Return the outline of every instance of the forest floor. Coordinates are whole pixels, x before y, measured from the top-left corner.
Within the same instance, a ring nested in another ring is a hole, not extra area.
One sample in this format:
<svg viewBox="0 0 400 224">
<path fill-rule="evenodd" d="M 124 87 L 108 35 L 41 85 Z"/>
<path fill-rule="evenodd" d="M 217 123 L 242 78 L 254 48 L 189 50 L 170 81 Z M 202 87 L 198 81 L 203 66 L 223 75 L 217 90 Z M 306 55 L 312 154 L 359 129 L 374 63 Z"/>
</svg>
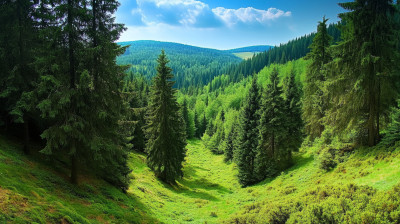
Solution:
<svg viewBox="0 0 400 224">
<path fill-rule="evenodd" d="M 342 186 L 350 184 L 371 186 L 379 191 L 385 192 L 400 183 L 400 150 L 387 151 L 366 149 L 361 149 L 350 155 L 338 167 L 328 172 L 320 171 L 314 158 L 313 149 L 308 148 L 294 155 L 295 165 L 275 178 L 268 179 L 254 186 L 241 188 L 237 180 L 237 168 L 234 163 L 226 164 L 223 160 L 223 155 L 214 155 L 208 150 L 204 148 L 200 140 L 189 140 L 187 155 L 184 167 L 184 177 L 174 186 L 167 185 L 156 179 L 154 175 L 145 163 L 145 155 L 138 153 L 131 153 L 129 163 L 132 170 L 133 179 L 126 195 L 106 183 L 89 177 L 81 177 L 81 184 L 77 187 L 69 184 L 62 168 L 34 156 L 26 157 L 22 152 L 21 145 L 0 135 L 0 223 L 7 221 L 11 223 L 172 223 L 220 223 L 230 220 L 247 209 L 254 207 L 259 203 L 267 201 L 277 202 L 302 197 L 311 189 L 329 186 Z"/>
</svg>

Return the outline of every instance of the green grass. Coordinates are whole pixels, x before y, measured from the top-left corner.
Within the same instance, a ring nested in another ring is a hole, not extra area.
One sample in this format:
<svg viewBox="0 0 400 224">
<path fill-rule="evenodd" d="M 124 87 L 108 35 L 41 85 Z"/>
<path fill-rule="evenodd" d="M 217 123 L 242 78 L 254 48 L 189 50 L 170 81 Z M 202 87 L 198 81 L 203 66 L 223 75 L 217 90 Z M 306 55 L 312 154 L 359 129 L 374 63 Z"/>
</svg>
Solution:
<svg viewBox="0 0 400 224">
<path fill-rule="evenodd" d="M 104 182 L 84 177 L 82 184 L 77 187 L 69 184 L 58 169 L 56 173 L 53 168 L 35 157 L 29 159 L 21 153 L 21 146 L 0 136 L 0 223 L 4 220 L 8 220 L 12 223 L 36 222 L 41 223 L 51 222 L 92 223 L 213 223 L 243 221 L 265 222 L 264 218 L 272 217 L 270 213 L 285 204 L 304 203 L 304 215 L 310 209 L 308 204 L 338 203 L 335 198 L 346 197 L 356 202 L 367 196 L 376 201 L 399 184 L 400 180 L 400 150 L 361 149 L 351 155 L 334 169 L 328 172 L 322 171 L 318 168 L 311 147 L 294 155 L 295 165 L 277 177 L 266 180 L 254 186 L 241 188 L 236 178 L 237 168 L 234 163 L 229 164 L 223 163 L 223 156 L 218 156 L 205 149 L 200 140 L 190 140 L 184 169 L 184 178 L 178 181 L 177 186 L 170 186 L 160 182 L 146 165 L 144 154 L 134 153 L 130 155 L 129 165 L 132 169 L 133 180 L 126 195 Z M 293 210 L 290 217 L 294 220 L 301 220 L 303 214 Z M 356 197 L 349 193 L 333 197 L 340 192 L 353 192 L 353 188 L 362 195 Z M 320 200 L 325 194 L 333 196 L 328 200 Z M 273 214 L 282 214 L 282 210 Z M 361 187 L 366 185 L 372 188 Z"/>
<path fill-rule="evenodd" d="M 233 53 L 234 55 L 245 60 L 253 57 L 253 55 L 258 53 L 260 52 L 242 52 L 238 53 Z"/>
<path fill-rule="evenodd" d="M 3 136 L 0 136 L 0 223 L 112 223 L 152 223 L 156 222 L 149 212 L 145 212 L 145 206 L 133 195 L 126 195 L 110 185 L 104 182 L 88 177 L 81 177 L 82 184 L 78 186 L 71 185 L 56 164 L 49 161 L 43 163 L 43 159 L 38 155 L 27 157 L 22 153 L 22 146 L 10 140 Z"/>
</svg>

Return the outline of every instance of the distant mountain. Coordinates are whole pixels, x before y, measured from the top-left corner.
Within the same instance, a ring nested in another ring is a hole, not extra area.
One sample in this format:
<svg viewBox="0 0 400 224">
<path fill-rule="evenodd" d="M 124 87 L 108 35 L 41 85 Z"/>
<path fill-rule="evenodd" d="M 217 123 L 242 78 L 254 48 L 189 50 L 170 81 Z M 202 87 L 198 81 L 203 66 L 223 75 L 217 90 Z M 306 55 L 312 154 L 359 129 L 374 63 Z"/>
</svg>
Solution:
<svg viewBox="0 0 400 224">
<path fill-rule="evenodd" d="M 224 51 L 231 53 L 235 53 L 250 52 L 255 53 L 267 51 L 274 47 L 275 46 L 265 45 L 258 45 L 254 46 L 251 46 L 238 48 L 227 50 Z"/>
<path fill-rule="evenodd" d="M 121 42 L 117 44 L 123 46 L 130 45 L 124 54 L 117 58 L 117 62 L 120 64 L 130 64 L 132 65 L 129 71 L 128 79 L 133 79 L 134 74 L 139 74 L 143 75 L 149 79 L 154 76 L 156 72 L 155 68 L 157 65 L 156 60 L 162 49 L 164 49 L 170 62 L 169 65 L 173 70 L 177 88 L 186 88 L 190 86 L 196 86 L 205 84 L 212 80 L 215 76 L 223 74 L 230 67 L 234 64 L 240 63 L 243 60 L 231 53 L 231 52 L 213 49 L 204 48 L 181 44 L 168 42 L 150 41 L 144 41 Z"/>
</svg>

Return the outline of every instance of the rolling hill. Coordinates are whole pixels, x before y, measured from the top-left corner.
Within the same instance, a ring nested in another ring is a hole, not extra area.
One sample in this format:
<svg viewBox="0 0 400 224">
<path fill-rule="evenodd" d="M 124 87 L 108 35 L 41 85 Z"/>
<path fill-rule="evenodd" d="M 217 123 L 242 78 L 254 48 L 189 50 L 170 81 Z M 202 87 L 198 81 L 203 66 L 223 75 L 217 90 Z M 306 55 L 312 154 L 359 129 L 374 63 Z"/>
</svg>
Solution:
<svg viewBox="0 0 400 224">
<path fill-rule="evenodd" d="M 133 74 L 139 74 L 143 75 L 149 79 L 155 75 L 156 60 L 162 49 L 165 51 L 170 61 L 169 65 L 173 70 L 175 77 L 177 88 L 186 88 L 191 85 L 205 84 L 212 80 L 215 76 L 223 74 L 227 68 L 234 64 L 237 64 L 243 60 L 229 52 L 213 49 L 203 48 L 187 45 L 175 43 L 143 40 L 143 41 L 122 42 L 118 43 L 122 46 L 129 46 L 124 54 L 117 58 L 117 62 L 120 64 L 130 64 L 131 66 L 129 70 L 130 75 L 127 79 L 132 79 Z"/>
</svg>

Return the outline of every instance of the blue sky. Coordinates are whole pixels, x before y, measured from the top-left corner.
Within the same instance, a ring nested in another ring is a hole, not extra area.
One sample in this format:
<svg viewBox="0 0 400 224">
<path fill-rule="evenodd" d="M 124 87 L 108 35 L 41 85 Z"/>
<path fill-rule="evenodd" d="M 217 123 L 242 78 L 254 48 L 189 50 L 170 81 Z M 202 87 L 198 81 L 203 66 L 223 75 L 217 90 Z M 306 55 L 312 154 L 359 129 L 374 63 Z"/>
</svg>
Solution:
<svg viewBox="0 0 400 224">
<path fill-rule="evenodd" d="M 317 22 L 324 16 L 330 19 L 329 22 L 338 22 L 337 14 L 344 11 L 337 3 L 348 1 L 338 0 L 120 0 L 121 5 L 116 14 L 116 21 L 125 24 L 128 29 L 121 36 L 120 41 L 149 40 L 167 41 L 218 49 L 229 49 L 254 45 L 278 45 L 292 39 L 316 31 Z"/>
</svg>

